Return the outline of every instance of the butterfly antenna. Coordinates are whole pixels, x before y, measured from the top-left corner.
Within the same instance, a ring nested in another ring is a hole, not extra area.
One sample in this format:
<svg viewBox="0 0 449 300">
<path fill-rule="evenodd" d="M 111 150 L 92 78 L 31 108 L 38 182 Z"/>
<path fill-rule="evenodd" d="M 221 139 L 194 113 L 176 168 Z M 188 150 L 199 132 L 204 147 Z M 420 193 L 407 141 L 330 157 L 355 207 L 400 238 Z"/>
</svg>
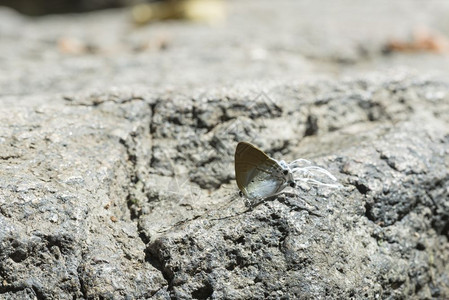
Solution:
<svg viewBox="0 0 449 300">
<path fill-rule="evenodd" d="M 297 159 L 288 164 L 291 168 L 295 167 L 299 167 L 298 163 L 305 163 L 310 165 L 312 164 L 309 160 L 303 159 Z"/>
<path fill-rule="evenodd" d="M 291 169 L 293 173 L 294 173 L 302 172 L 306 174 L 310 174 L 314 173 L 310 171 L 315 171 L 319 173 L 321 173 L 325 175 L 333 181 L 337 181 L 337 179 L 328 171 L 320 167 L 314 166 L 308 166 L 310 167 L 296 168 Z"/>
<path fill-rule="evenodd" d="M 333 184 L 329 183 L 325 183 L 311 178 L 302 178 L 298 177 L 300 178 L 294 178 L 295 181 L 303 181 L 301 182 L 312 184 L 318 186 L 323 186 L 333 188 L 338 188 L 341 186 L 337 183 Z"/>
<path fill-rule="evenodd" d="M 167 151 L 164 149 L 163 151 L 171 167 L 174 174 L 176 175 L 176 171 L 175 164 L 174 165 L 173 161 Z"/>
<path fill-rule="evenodd" d="M 307 160 L 303 159 L 298 159 L 288 164 L 294 176 L 294 180 L 312 184 L 318 186 L 324 186 L 332 188 L 337 188 L 341 185 L 337 182 L 337 178 L 325 169 L 317 166 L 312 165 L 300 167 L 299 163 L 304 163 L 311 164 L 311 162 Z"/>
</svg>

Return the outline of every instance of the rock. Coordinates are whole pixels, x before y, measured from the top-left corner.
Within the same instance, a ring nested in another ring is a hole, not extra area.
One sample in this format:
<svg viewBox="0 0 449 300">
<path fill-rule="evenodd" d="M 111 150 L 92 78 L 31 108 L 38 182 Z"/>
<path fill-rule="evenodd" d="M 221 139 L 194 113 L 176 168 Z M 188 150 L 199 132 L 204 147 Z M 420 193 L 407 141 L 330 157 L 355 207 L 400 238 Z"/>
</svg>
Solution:
<svg viewBox="0 0 449 300">
<path fill-rule="evenodd" d="M 447 111 L 449 107 L 447 99 L 431 105 L 419 95 L 429 88 L 447 89 L 446 84 L 435 82 L 423 82 L 415 77 L 399 81 L 364 82 L 375 94 L 382 93 L 390 100 L 389 107 L 397 106 L 395 113 L 390 115 L 384 110 L 382 121 L 370 119 L 370 109 L 381 106 L 377 97 L 361 98 L 357 96 L 363 92 L 352 83 L 340 85 L 343 92 L 338 96 L 326 95 L 333 99 L 324 105 L 319 102 L 304 104 L 297 100 L 289 100 L 289 107 L 301 107 L 306 110 L 320 109 L 321 113 L 316 115 L 319 124 L 339 123 L 338 129 L 325 127 L 316 135 L 300 137 L 290 136 L 285 142 L 290 158 L 315 156 L 308 148 L 321 149 L 317 161 L 336 175 L 345 188 L 334 191 L 326 191 L 319 188 L 293 196 L 282 195 L 277 199 L 265 202 L 251 210 L 244 211 L 241 200 L 231 200 L 220 209 L 210 209 L 194 220 L 173 227 L 147 244 L 147 251 L 157 259 L 157 264 L 172 288 L 171 293 L 176 298 L 313 298 L 326 296 L 343 298 L 358 297 L 368 298 L 443 297 L 448 293 L 448 254 L 447 208 L 449 196 L 448 181 L 448 117 L 436 118 L 437 111 Z M 279 116 L 293 124 L 302 110 L 298 109 Z M 277 133 L 264 128 L 256 139 L 246 138 L 256 143 Z M 140 221 L 152 218 L 150 213 L 141 215 L 139 221 L 148 233 L 154 227 L 151 223 Z M 397 88 L 405 84 L 407 88 L 399 104 L 394 101 Z M 333 108 L 337 107 L 346 114 L 333 115 Z M 301 207 L 314 206 L 312 213 Z M 254 120 L 255 124 L 264 122 L 262 117 Z M 350 130 L 352 135 L 345 137 L 345 130 Z M 192 198 L 191 206 L 200 204 Z M 304 150 L 296 150 L 304 144 Z M 212 175 L 201 173 L 207 178 Z"/>
<path fill-rule="evenodd" d="M 179 103 L 146 95 L 135 95 L 134 100 L 121 99 L 126 91 L 114 96 L 115 101 L 72 100 L 38 110 L 26 107 L 16 107 L 2 112 L 1 241 L 1 269 L 4 296 L 11 297 L 33 293 L 42 297 L 113 297 L 238 298 L 321 297 L 325 295 L 346 298 L 358 295 L 365 297 L 445 297 L 448 293 L 448 183 L 449 103 L 445 97 L 435 102 L 420 96 L 432 88 L 448 94 L 447 84 L 410 77 L 397 82 L 387 79 L 363 83 L 378 97 L 359 98 L 365 88 L 350 82 L 335 82 L 343 90 L 338 94 L 322 91 L 320 82 L 313 87 L 280 85 L 275 90 L 299 89 L 310 96 L 309 87 L 318 95 L 315 102 L 279 97 L 277 114 L 256 113 L 265 106 L 246 101 L 237 115 L 224 122 L 215 121 L 207 133 L 191 112 L 198 101 L 186 94 Z M 233 196 L 233 150 L 238 140 L 247 140 L 260 145 L 272 156 L 289 160 L 299 157 L 311 159 L 334 174 L 344 187 L 338 190 L 314 188 L 295 195 L 285 194 L 247 210 L 243 200 Z M 306 126 L 302 111 L 313 111 L 318 124 L 339 124 L 338 128 L 322 125 L 315 135 L 292 131 L 287 135 L 277 135 L 278 128 L 264 124 L 269 120 Z M 225 112 L 234 106 L 235 100 L 225 97 L 218 103 Z M 375 120 L 369 117 L 372 107 L 382 107 L 382 116 Z M 111 95 L 97 95 L 91 99 L 111 99 Z M 270 142 L 277 136 L 282 146 Z M 331 99 L 325 104 L 321 103 L 322 96 Z M 332 114 L 334 107 L 345 114 Z"/>
</svg>

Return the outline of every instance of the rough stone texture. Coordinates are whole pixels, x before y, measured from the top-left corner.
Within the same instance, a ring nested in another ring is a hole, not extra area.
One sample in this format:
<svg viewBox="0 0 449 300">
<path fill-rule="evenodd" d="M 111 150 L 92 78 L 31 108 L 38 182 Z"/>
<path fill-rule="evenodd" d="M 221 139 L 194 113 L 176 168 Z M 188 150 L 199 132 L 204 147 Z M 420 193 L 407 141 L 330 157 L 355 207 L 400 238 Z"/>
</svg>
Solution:
<svg viewBox="0 0 449 300">
<path fill-rule="evenodd" d="M 25 19 L 6 9 L 0 9 L 0 181 L 0 299 L 296 299 L 412 299 L 449 298 L 449 79 L 434 69 L 449 70 L 443 55 L 420 53 L 384 55 L 381 50 L 386 40 L 395 34 L 404 39 L 417 23 L 448 33 L 444 3 L 414 1 L 377 4 L 375 11 L 355 1 L 344 1 L 342 6 L 322 7 L 308 2 L 280 2 L 274 7 L 271 1 L 229 2 L 229 23 L 213 26 L 175 22 L 163 23 L 141 28 L 131 26 L 126 10 L 80 16 Z M 234 177 L 233 155 L 237 141 L 253 142 L 273 157 L 290 161 L 303 156 L 335 174 L 342 186 L 339 190 L 302 186 L 247 208 L 244 200 L 238 197 Z M 80 53 L 60 44 L 60 38 L 75 40 L 86 47 Z M 357 19 L 369 10 L 370 14 L 363 28 Z M 398 68 L 401 64 L 414 62 L 415 70 Z M 344 29 L 354 28 L 343 35 L 334 34 Z"/>
<path fill-rule="evenodd" d="M 198 218 L 162 234 L 148 244 L 149 256 L 163 273 L 176 298 L 320 298 L 365 298 L 429 298 L 448 297 L 449 287 L 448 201 L 449 197 L 449 132 L 448 97 L 435 97 L 449 92 L 447 83 L 411 78 L 396 80 L 356 81 L 294 86 L 281 85 L 272 90 L 273 98 L 282 99 L 277 106 L 282 113 L 277 117 L 267 113 L 262 117 L 253 117 L 252 126 L 241 126 L 235 139 L 252 140 L 262 145 L 261 140 L 265 140 L 267 149 L 282 149 L 287 158 L 302 157 L 317 146 L 323 151 L 316 160 L 337 175 L 344 188 L 337 191 L 327 191 L 322 189 L 303 191 L 297 196 L 282 196 L 243 213 L 242 200 L 235 201 L 221 209 L 209 211 Z M 146 202 L 138 219 L 146 240 L 150 241 L 160 221 L 152 218 L 153 213 L 163 215 L 169 210 L 159 203 Z M 201 174 L 208 180 L 215 165 L 232 166 L 232 152 L 218 157 L 209 155 L 188 169 L 205 170 Z M 297 124 L 298 132 L 290 132 L 282 136 L 274 126 L 261 126 L 266 121 L 278 120 L 290 124 Z M 300 138 L 308 119 L 306 114 L 314 114 L 319 133 L 308 137 Z M 195 160 L 182 158 L 187 149 L 172 157 L 177 164 L 185 165 Z M 207 143 L 201 143 L 204 135 L 190 146 L 196 149 Z M 249 107 L 241 111 L 252 114 L 250 107 L 259 105 L 246 102 Z M 200 206 L 193 196 L 189 207 Z M 316 101 L 305 103 L 303 94 Z M 181 132 L 178 144 L 186 145 Z M 271 137 L 283 146 L 278 146 L 265 137 Z M 225 134 L 234 140 L 234 130 Z M 219 122 L 216 130 L 226 130 Z M 158 136 L 153 134 L 153 144 L 157 143 Z M 220 153 L 220 147 L 215 147 L 214 153 Z M 272 155 L 280 157 L 279 151 L 274 151 Z M 173 126 L 168 118 L 165 126 Z M 295 91 L 296 97 L 286 96 Z M 183 115 L 181 108 L 173 109 Z M 235 142 L 225 141 L 234 147 Z"/>
</svg>

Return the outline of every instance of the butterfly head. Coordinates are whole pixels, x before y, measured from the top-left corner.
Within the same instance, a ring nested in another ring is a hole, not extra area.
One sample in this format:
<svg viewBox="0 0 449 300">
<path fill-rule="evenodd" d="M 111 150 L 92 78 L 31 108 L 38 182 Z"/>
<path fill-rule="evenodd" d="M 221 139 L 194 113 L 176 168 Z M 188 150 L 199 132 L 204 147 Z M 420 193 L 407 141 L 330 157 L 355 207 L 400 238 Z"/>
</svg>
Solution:
<svg viewBox="0 0 449 300">
<path fill-rule="evenodd" d="M 282 174 L 284 181 L 284 186 L 286 187 L 288 186 L 294 188 L 296 187 L 296 183 L 294 179 L 293 172 L 285 161 L 282 160 L 277 163 L 282 167 Z"/>
</svg>

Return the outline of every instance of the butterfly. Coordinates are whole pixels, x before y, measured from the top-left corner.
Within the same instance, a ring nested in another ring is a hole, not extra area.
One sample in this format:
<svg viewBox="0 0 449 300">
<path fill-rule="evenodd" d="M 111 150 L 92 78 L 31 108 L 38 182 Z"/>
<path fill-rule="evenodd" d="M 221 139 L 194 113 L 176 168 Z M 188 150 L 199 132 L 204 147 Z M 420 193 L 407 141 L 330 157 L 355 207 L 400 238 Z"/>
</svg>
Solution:
<svg viewBox="0 0 449 300">
<path fill-rule="evenodd" d="M 323 182 L 311 177 L 318 175 L 322 175 L 335 182 L 336 178 L 326 170 L 320 167 L 310 165 L 310 162 L 304 159 L 297 159 L 290 163 L 272 158 L 255 146 L 246 142 L 239 142 L 236 148 L 235 155 L 235 174 L 238 187 L 242 195 L 249 199 L 263 199 L 280 193 L 287 187 L 296 188 L 299 182 L 305 182 L 317 185 L 322 185 L 332 187 L 337 187 L 337 184 Z M 308 164 L 308 166 L 301 166 L 301 164 Z"/>
<path fill-rule="evenodd" d="M 302 159 L 295 160 L 290 163 L 272 158 L 252 144 L 245 142 L 239 142 L 236 148 L 235 155 L 235 169 L 236 181 L 241 194 L 250 200 L 262 200 L 278 194 L 288 187 L 295 188 L 301 183 L 307 183 L 331 187 L 340 187 L 335 183 L 326 183 L 330 180 L 336 182 L 336 178 L 326 170 L 320 167 L 311 165 L 309 161 Z M 167 231 L 172 228 L 198 218 L 201 216 L 197 216 L 191 219 L 181 221 L 168 228 L 157 231 L 160 233 Z M 321 216 L 305 207 L 303 209 L 316 216 Z M 232 203 L 231 201 L 216 211 L 221 211 Z M 230 216 L 211 219 L 212 220 L 221 220 Z M 254 208 L 253 203 L 248 203 L 250 209 Z M 239 215 L 248 211 L 240 212 Z M 256 204 L 262 202 L 257 201 Z"/>
</svg>

